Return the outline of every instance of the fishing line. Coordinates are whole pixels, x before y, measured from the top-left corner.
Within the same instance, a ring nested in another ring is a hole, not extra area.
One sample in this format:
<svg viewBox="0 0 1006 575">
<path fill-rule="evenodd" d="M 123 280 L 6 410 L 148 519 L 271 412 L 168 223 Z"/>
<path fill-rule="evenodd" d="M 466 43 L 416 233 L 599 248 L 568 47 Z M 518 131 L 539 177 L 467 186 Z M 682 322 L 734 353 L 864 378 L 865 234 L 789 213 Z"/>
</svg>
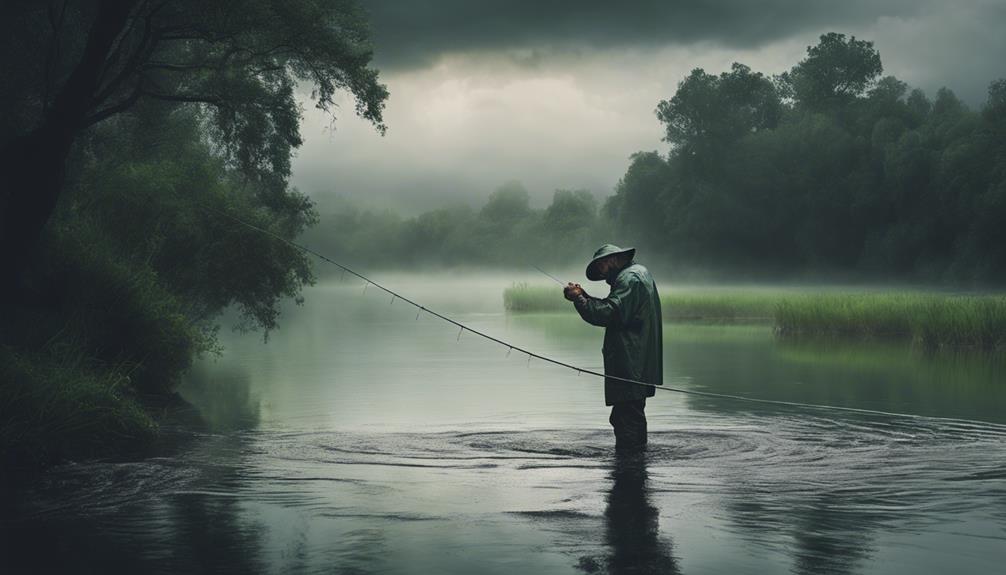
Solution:
<svg viewBox="0 0 1006 575">
<path fill-rule="evenodd" d="M 583 368 L 531 351 L 470 327 L 420 304 L 344 265 L 310 248 L 292 241 L 220 210 L 204 206 L 208 210 L 227 218 L 248 228 L 269 236 L 301 251 L 312 255 L 341 269 L 344 274 L 348 273 L 365 281 L 364 290 L 370 285 L 417 308 L 420 313 L 425 312 L 459 328 L 458 342 L 463 331 L 468 331 L 492 342 L 508 348 L 508 355 L 515 350 L 528 356 L 528 366 L 533 358 L 575 371 L 579 374 L 584 373 L 611 380 L 652 388 L 657 390 L 711 398 L 727 399 L 746 402 L 788 407 L 814 409 L 893 417 L 934 420 L 973 424 L 977 423 L 1006 430 L 1006 425 L 1001 425 L 990 422 L 935 416 L 901 413 L 850 407 L 756 398 L 744 396 L 686 389 L 650 383 L 632 379 L 609 375 L 593 369 Z M 561 284 L 560 280 L 538 268 Z"/>
<path fill-rule="evenodd" d="M 555 281 L 561 285 L 565 286 L 566 284 L 561 280 L 546 271 L 538 266 L 533 264 L 529 264 L 529 265 L 548 277 Z"/>
</svg>

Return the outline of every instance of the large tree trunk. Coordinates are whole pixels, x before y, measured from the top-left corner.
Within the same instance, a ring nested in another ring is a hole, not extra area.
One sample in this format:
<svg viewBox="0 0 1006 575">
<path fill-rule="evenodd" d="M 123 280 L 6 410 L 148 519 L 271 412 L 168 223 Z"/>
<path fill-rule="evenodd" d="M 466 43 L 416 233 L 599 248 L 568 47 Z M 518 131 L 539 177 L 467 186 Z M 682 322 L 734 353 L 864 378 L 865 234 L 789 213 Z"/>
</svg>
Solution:
<svg viewBox="0 0 1006 575">
<path fill-rule="evenodd" d="M 65 165 L 72 145 L 94 103 L 94 99 L 106 61 L 117 37 L 122 33 L 136 0 L 106 0 L 101 3 L 88 35 L 88 39 L 80 61 L 58 93 L 36 129 L 14 140 L 0 152 L 0 175 L 4 184 L 0 195 L 0 291 L 7 293 L 14 291 L 23 272 L 30 262 L 44 227 L 54 210 L 65 179 Z"/>
</svg>

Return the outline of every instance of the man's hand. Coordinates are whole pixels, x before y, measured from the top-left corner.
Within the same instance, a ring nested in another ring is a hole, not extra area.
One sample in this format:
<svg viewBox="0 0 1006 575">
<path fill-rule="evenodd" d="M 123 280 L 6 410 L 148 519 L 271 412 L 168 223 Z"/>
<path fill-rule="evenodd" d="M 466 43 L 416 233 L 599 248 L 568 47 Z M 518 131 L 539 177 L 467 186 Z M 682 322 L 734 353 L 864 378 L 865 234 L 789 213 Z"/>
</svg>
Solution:
<svg viewBox="0 0 1006 575">
<path fill-rule="evenodd" d="M 585 297 L 586 295 L 583 289 L 579 284 L 575 284 L 570 282 L 564 289 L 564 297 L 570 301 L 574 301 L 580 297 Z"/>
</svg>

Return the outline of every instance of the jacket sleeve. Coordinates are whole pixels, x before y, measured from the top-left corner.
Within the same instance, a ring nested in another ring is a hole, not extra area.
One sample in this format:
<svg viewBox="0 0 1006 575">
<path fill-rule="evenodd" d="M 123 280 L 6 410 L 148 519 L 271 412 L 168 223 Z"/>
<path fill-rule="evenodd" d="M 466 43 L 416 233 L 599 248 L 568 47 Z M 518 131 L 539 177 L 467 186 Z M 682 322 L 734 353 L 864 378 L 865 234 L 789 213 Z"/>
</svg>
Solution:
<svg viewBox="0 0 1006 575">
<path fill-rule="evenodd" d="M 638 308 L 641 297 L 639 281 L 634 275 L 628 274 L 625 279 L 613 285 L 609 294 L 606 298 L 584 297 L 574 301 L 575 308 L 584 320 L 593 325 L 603 327 L 626 325 L 635 314 Z"/>
</svg>

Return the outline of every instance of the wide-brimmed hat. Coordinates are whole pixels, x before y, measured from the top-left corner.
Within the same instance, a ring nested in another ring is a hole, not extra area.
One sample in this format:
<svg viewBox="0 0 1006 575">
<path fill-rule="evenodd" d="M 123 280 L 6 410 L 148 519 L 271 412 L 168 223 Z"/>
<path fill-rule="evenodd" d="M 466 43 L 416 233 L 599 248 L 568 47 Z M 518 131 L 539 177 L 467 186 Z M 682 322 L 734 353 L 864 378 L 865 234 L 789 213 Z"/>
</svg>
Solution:
<svg viewBox="0 0 1006 575">
<path fill-rule="evenodd" d="M 592 259 L 589 263 L 586 268 L 585 274 L 588 280 L 595 281 L 603 279 L 603 276 L 597 271 L 596 266 L 597 262 L 602 259 L 609 256 L 619 254 L 627 254 L 630 262 L 634 256 L 636 248 L 621 248 L 612 244 L 604 244 L 595 252 Z"/>
</svg>

